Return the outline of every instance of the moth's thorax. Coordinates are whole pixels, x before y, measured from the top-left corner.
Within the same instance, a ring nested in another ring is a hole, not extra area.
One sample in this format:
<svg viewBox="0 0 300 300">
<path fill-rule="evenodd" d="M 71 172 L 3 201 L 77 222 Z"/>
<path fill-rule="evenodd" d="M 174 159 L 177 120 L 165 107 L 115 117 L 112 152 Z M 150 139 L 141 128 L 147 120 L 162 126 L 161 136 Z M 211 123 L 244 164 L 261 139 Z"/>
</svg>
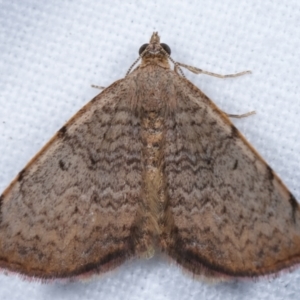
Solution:
<svg viewBox="0 0 300 300">
<path fill-rule="evenodd" d="M 156 54 L 148 53 L 146 53 L 142 58 L 141 65 L 138 67 L 143 68 L 149 65 L 156 65 L 166 69 L 170 69 L 170 67 L 167 55 L 165 53 L 161 52 L 160 52 Z"/>
<path fill-rule="evenodd" d="M 151 112 L 157 112 L 159 116 L 165 117 L 168 112 L 174 112 L 177 106 L 175 94 L 176 94 L 175 82 L 178 76 L 175 72 L 169 69 L 167 70 L 155 64 L 149 64 L 141 68 L 139 67 L 129 75 L 126 79 L 129 83 L 130 88 L 128 90 L 129 97 L 131 102 L 130 105 L 134 110 L 138 111 L 138 114 L 143 116 Z"/>
</svg>

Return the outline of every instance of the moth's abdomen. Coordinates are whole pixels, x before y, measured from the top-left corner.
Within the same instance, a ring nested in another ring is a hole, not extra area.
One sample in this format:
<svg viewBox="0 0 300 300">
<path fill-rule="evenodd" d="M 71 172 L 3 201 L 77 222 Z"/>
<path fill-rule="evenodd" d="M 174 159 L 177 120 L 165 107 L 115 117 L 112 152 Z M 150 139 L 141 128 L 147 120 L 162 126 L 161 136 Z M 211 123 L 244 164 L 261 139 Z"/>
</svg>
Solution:
<svg viewBox="0 0 300 300">
<path fill-rule="evenodd" d="M 163 133 L 164 131 L 164 119 L 160 111 L 151 111 L 143 113 L 141 127 L 141 134 L 143 147 L 142 154 L 144 170 L 143 177 L 143 186 L 145 205 L 147 212 L 147 223 L 153 239 L 154 244 L 160 234 L 160 220 L 163 214 L 163 208 L 165 200 L 164 183 L 164 178 L 162 168 L 163 163 L 162 160 L 162 151 L 164 139 Z"/>
</svg>

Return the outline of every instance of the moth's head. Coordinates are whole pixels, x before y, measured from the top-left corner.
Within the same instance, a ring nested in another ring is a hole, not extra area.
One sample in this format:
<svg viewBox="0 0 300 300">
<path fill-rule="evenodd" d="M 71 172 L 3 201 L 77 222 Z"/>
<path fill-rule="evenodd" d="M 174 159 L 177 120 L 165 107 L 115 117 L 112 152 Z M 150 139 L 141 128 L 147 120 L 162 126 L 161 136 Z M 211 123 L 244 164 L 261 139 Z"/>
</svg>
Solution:
<svg viewBox="0 0 300 300">
<path fill-rule="evenodd" d="M 154 32 L 151 37 L 150 42 L 141 46 L 139 50 L 139 54 L 142 59 L 142 66 L 146 65 L 149 63 L 155 63 L 169 68 L 168 60 L 171 53 L 171 49 L 170 48 L 167 44 L 161 43 L 160 42 L 160 38 L 157 32 Z"/>
<path fill-rule="evenodd" d="M 129 69 L 126 74 L 126 76 L 128 76 L 137 62 L 141 59 L 141 64 L 136 69 L 140 69 L 150 65 L 156 65 L 166 69 L 170 69 L 169 60 L 170 60 L 175 64 L 174 60 L 170 57 L 171 51 L 170 47 L 164 43 L 160 43 L 160 38 L 157 32 L 154 32 L 151 37 L 150 42 L 141 46 L 139 50 L 139 58 L 133 63 Z"/>
<path fill-rule="evenodd" d="M 169 55 L 171 54 L 171 50 L 169 46 L 167 44 L 161 43 L 160 42 L 160 38 L 158 34 L 158 32 L 154 32 L 151 37 L 150 42 L 141 46 L 139 50 L 139 55 L 141 56 L 150 55 L 154 56 L 162 54 L 166 55 L 166 52 L 168 56 Z"/>
</svg>

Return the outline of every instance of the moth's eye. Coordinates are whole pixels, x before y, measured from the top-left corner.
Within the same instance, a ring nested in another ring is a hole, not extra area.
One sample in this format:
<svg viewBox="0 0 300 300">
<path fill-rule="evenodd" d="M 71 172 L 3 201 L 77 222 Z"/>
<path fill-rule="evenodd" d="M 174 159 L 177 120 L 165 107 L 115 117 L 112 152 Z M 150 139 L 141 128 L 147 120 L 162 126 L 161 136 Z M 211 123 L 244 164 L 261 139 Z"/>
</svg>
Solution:
<svg viewBox="0 0 300 300">
<path fill-rule="evenodd" d="M 166 44 L 162 43 L 160 44 L 165 51 L 170 55 L 171 54 L 171 50 L 169 46 Z"/>
<path fill-rule="evenodd" d="M 149 44 L 144 44 L 140 47 L 139 51 L 139 55 L 141 55 Z"/>
</svg>

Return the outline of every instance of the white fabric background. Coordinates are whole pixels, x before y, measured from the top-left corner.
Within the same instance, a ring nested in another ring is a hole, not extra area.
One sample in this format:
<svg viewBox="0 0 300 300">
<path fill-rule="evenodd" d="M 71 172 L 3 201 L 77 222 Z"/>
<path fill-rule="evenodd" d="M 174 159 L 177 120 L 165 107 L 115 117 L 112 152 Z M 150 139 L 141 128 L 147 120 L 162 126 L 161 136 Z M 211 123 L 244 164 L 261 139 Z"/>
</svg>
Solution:
<svg viewBox="0 0 300 300">
<path fill-rule="evenodd" d="M 31 158 L 67 120 L 99 91 L 91 88 L 91 84 L 106 86 L 124 76 L 131 63 L 137 58 L 139 47 L 149 39 L 153 31 L 159 31 L 162 41 L 171 47 L 174 60 L 223 74 L 251 69 L 254 74 L 234 79 L 223 80 L 203 75 L 197 76 L 185 71 L 186 76 L 210 97 L 225 111 L 231 113 L 244 113 L 255 109 L 258 115 L 240 120 L 232 120 L 270 165 L 274 168 L 296 197 L 300 200 L 300 138 L 300 74 L 299 70 L 300 60 L 300 2 L 296 0 L 249 0 L 180 1 L 170 0 L 158 1 L 100 1 L 94 0 L 78 1 L 0 0 L 0 193 Z M 15 274 L 0 274 L 0 299 L 123 299 L 299 299 L 300 289 L 300 270 L 285 272 L 277 278 L 263 278 L 255 282 L 249 280 L 226 283 L 210 284 L 195 280 L 174 265 L 156 256 L 150 260 L 137 260 L 127 263 L 117 270 L 87 282 L 42 284 L 34 281 L 24 281 Z"/>
</svg>

